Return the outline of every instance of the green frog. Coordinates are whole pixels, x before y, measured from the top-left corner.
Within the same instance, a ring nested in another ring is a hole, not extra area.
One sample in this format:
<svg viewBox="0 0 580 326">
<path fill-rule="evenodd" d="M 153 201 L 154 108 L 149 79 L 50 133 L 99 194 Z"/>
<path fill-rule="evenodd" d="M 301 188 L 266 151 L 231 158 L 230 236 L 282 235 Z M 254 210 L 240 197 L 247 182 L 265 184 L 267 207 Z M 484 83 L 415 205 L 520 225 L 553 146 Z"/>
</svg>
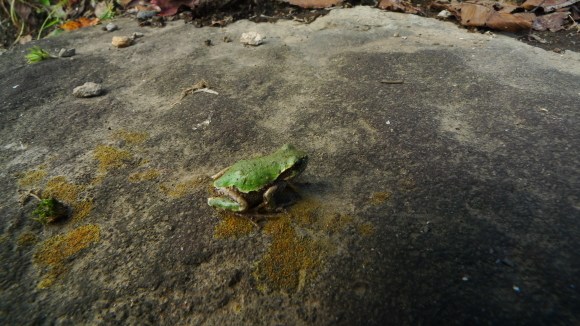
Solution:
<svg viewBox="0 0 580 326">
<path fill-rule="evenodd" d="M 216 192 L 223 196 L 208 198 L 209 205 L 233 212 L 240 216 L 244 217 L 256 224 L 254 220 L 247 218 L 250 211 L 258 213 L 261 209 L 270 213 L 280 211 L 281 207 L 276 206 L 274 198 L 275 193 L 289 187 L 293 190 L 297 190 L 290 182 L 300 175 L 306 169 L 308 158 L 306 153 L 296 149 L 291 144 L 286 144 L 272 154 L 265 156 L 240 161 L 212 176 L 213 182 Z"/>
</svg>

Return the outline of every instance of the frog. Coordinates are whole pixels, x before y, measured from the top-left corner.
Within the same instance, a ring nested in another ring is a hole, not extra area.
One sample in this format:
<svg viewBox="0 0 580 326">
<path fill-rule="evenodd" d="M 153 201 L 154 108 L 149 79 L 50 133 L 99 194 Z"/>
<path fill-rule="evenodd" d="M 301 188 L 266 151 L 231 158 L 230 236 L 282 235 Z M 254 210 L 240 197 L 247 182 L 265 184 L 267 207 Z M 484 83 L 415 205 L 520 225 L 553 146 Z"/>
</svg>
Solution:
<svg viewBox="0 0 580 326">
<path fill-rule="evenodd" d="M 264 210 L 268 213 L 282 212 L 283 206 L 277 206 L 274 195 L 287 188 L 297 191 L 296 187 L 291 183 L 306 169 L 308 162 L 308 155 L 289 144 L 285 144 L 275 152 L 269 155 L 242 160 L 222 170 L 211 177 L 215 192 L 221 196 L 208 198 L 208 205 L 231 212 L 247 219 L 257 226 L 257 222 L 249 216 L 257 216 L 260 211 Z"/>
</svg>

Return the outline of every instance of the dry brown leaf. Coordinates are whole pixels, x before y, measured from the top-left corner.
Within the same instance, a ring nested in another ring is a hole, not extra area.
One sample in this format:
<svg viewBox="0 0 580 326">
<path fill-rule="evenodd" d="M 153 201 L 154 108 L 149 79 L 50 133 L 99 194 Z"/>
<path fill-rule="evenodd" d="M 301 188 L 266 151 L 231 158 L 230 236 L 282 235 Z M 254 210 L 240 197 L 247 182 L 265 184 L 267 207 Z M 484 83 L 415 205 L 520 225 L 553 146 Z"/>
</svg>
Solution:
<svg viewBox="0 0 580 326">
<path fill-rule="evenodd" d="M 541 4 L 541 7 L 547 7 L 557 5 L 564 3 L 569 0 L 547 0 L 543 3 L 542 4 L 542 0 L 527 0 L 520 6 L 527 10 L 530 10 L 535 8 Z"/>
<path fill-rule="evenodd" d="M 526 17 L 518 16 L 513 15 L 508 13 L 498 13 L 494 12 L 489 18 L 486 23 L 486 26 L 490 28 L 495 29 L 506 31 L 512 33 L 516 33 L 522 30 L 527 30 L 531 29 L 532 21 L 527 19 Z"/>
<path fill-rule="evenodd" d="M 568 18 L 569 12 L 558 12 L 549 14 L 538 17 L 534 20 L 533 25 L 534 30 L 544 31 L 549 30 L 553 32 L 558 31 L 564 29 L 564 19 Z"/>
<path fill-rule="evenodd" d="M 516 33 L 522 30 L 530 30 L 533 22 L 536 16 L 532 13 L 512 13 L 517 7 L 509 5 L 500 4 L 496 2 L 492 2 L 485 0 L 476 0 L 469 3 L 459 3 L 454 1 L 450 5 L 442 4 L 438 4 L 439 7 L 442 7 L 452 12 L 460 20 L 462 25 L 469 26 L 485 26 L 494 29 L 502 30 L 512 33 Z"/>
<path fill-rule="evenodd" d="M 422 12 L 417 8 L 410 3 L 408 3 L 402 0 L 383 0 L 379 3 L 378 7 L 389 11 L 397 12 L 401 12 L 413 14 L 422 14 Z"/>
</svg>

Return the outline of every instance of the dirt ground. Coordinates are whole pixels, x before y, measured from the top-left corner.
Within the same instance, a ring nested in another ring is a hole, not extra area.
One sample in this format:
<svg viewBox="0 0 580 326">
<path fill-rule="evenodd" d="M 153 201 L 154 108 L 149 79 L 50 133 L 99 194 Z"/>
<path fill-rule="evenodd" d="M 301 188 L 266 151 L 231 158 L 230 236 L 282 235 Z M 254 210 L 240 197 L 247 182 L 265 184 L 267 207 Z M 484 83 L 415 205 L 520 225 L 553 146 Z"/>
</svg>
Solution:
<svg viewBox="0 0 580 326">
<path fill-rule="evenodd" d="M 580 236 L 579 99 L 580 56 L 570 50 L 559 54 L 526 45 L 511 37 L 467 32 L 451 23 L 362 7 L 333 11 L 308 25 L 289 21 L 264 25 L 242 20 L 223 28 L 199 28 L 178 21 L 161 28 L 141 28 L 134 19 L 117 19 L 120 30 L 109 33 L 91 27 L 12 49 L 0 57 L 0 316 L 1 325 L 573 325 L 580 323 Z M 287 142 L 309 154 L 309 166 L 297 182 L 301 197 L 288 193 L 297 202 L 274 219 L 262 221 L 260 231 L 241 218 L 218 212 L 205 203 L 211 194 L 210 176 L 238 160 L 271 153 Z M 31 218 L 38 201 L 21 195 L 32 190 L 65 203 L 70 213 L 65 220 L 46 226 Z M 24 57 L 33 44 L 56 54 L 60 48 L 76 48 L 77 55 L 28 65 Z M 87 82 L 101 83 L 105 93 L 93 98 L 75 98 L 71 90 Z M 259 47 L 243 47 L 238 40 L 248 30 L 267 37 Z M 136 33 L 145 34 L 121 50 L 110 45 L 112 37 Z M 203 79 L 216 94 L 203 92 L 181 95 Z"/>
</svg>

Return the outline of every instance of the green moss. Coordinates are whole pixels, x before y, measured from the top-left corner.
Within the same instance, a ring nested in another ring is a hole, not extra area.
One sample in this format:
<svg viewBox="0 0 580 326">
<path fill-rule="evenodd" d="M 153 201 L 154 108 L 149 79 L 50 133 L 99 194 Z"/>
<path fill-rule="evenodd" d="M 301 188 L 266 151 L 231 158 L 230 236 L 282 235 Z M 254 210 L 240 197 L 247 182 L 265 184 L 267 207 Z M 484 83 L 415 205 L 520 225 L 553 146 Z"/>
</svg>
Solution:
<svg viewBox="0 0 580 326">
<path fill-rule="evenodd" d="M 62 176 L 57 176 L 48 181 L 46 188 L 43 192 L 43 197 L 52 197 L 72 207 L 72 221 L 75 223 L 81 221 L 86 218 L 91 210 L 93 209 L 94 203 L 92 198 L 83 198 L 82 194 L 86 191 L 86 187 L 81 185 L 77 185 L 66 181 L 66 177 Z"/>
<path fill-rule="evenodd" d="M 65 218 L 67 215 L 67 210 L 65 206 L 54 198 L 48 198 L 42 199 L 32 214 L 36 216 L 34 219 L 45 225 L 56 221 Z"/>
</svg>

